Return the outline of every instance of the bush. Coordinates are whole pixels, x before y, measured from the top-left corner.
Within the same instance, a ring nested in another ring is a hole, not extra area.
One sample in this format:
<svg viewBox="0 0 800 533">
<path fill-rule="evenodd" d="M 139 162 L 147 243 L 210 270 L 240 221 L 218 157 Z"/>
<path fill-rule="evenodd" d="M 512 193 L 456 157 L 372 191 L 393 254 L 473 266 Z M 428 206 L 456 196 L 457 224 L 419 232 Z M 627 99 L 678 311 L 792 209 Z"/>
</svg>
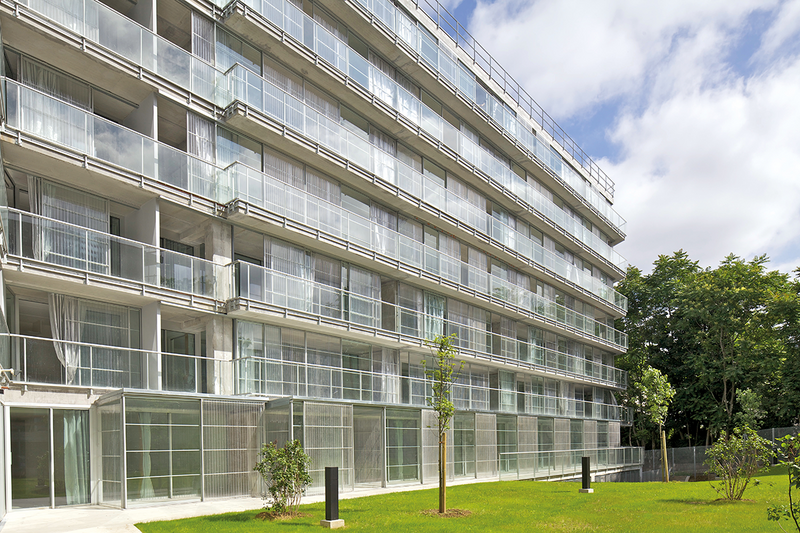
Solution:
<svg viewBox="0 0 800 533">
<path fill-rule="evenodd" d="M 800 435 L 793 436 L 789 435 L 777 440 L 780 445 L 781 454 L 784 458 L 778 463 L 787 468 L 789 483 L 788 493 L 789 505 L 771 506 L 768 509 L 768 519 L 777 522 L 784 518 L 792 520 L 798 532 L 800 532 L 800 502 L 794 501 L 793 494 L 793 489 L 800 490 Z M 779 526 L 783 529 L 783 527 L 779 522 Z"/>
<path fill-rule="evenodd" d="M 308 471 L 311 461 L 310 457 L 304 452 L 299 441 L 295 440 L 286 443 L 283 448 L 278 448 L 274 441 L 263 445 L 254 470 L 260 473 L 268 488 L 268 493 L 272 500 L 271 511 L 276 514 L 296 513 L 302 495 L 305 489 L 312 481 Z"/>
<path fill-rule="evenodd" d="M 708 458 L 705 462 L 710 471 L 722 479 L 720 486 L 711 486 L 728 500 L 741 500 L 752 476 L 768 467 L 770 459 L 774 454 L 770 447 L 770 441 L 758 436 L 756 432 L 747 426 L 735 429 L 731 435 L 722 430 L 721 436 L 707 452 Z"/>
</svg>

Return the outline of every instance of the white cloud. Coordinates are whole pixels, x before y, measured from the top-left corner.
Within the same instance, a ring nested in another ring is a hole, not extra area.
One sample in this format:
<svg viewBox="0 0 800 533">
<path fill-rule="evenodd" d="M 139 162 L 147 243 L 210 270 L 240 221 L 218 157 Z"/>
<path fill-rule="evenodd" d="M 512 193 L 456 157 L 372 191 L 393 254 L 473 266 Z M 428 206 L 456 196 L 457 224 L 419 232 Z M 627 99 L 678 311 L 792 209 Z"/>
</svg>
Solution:
<svg viewBox="0 0 800 533">
<path fill-rule="evenodd" d="M 749 257 L 764 253 L 784 259 L 785 264 L 800 264 L 800 249 L 791 250 L 800 235 L 800 155 L 796 141 L 800 136 L 800 107 L 791 104 L 800 100 L 800 58 L 776 70 L 746 81 L 732 80 L 727 84 L 681 92 L 638 115 L 623 116 L 612 136 L 624 149 L 624 156 L 617 165 L 602 160 L 601 165 L 617 182 L 617 209 L 628 219 L 628 240 L 619 249 L 632 263 L 646 270 L 658 254 L 669 253 L 682 248 L 705 266 L 714 266 L 728 253 Z"/>
<path fill-rule="evenodd" d="M 800 25 L 800 0 L 775 1 L 727 0 L 652 2 L 553 0 L 498 0 L 491 4 L 480 2 L 472 19 L 472 33 L 551 114 L 561 119 L 575 117 L 596 105 L 613 101 L 619 111 L 613 123 L 606 125 L 606 136 L 621 149 L 617 157 L 600 159 L 599 164 L 616 183 L 616 210 L 626 218 L 628 238 L 618 249 L 632 263 L 647 271 L 659 254 L 669 254 L 682 248 L 704 266 L 715 266 L 728 252 L 749 258 L 765 253 L 778 260 L 772 267 L 789 271 L 800 262 L 800 151 L 797 147 L 800 128 L 800 54 L 795 42 Z M 729 63 L 741 37 L 751 30 L 752 16 L 759 9 L 770 23 L 750 64 L 753 73 L 744 74 Z"/>
<path fill-rule="evenodd" d="M 620 95 L 629 95 L 642 89 L 650 73 L 672 50 L 676 41 L 691 38 L 704 29 L 736 27 L 753 9 L 773 7 L 774 0 L 674 0 L 667 2 L 645 2 L 634 0 L 539 0 L 528 2 L 521 0 L 498 0 L 493 2 L 478 1 L 470 26 L 473 35 L 551 115 L 561 118 Z"/>
</svg>

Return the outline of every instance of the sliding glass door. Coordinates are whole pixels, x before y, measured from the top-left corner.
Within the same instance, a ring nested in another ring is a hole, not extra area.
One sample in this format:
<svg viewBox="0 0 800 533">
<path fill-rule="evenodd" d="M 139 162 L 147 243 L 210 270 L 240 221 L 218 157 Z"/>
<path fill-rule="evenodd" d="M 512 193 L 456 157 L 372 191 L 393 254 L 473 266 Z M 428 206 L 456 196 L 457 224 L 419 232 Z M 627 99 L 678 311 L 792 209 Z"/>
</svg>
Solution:
<svg viewBox="0 0 800 533">
<path fill-rule="evenodd" d="M 12 508 L 48 507 L 89 503 L 89 413 L 85 410 L 52 409 L 47 408 L 10 408 Z"/>
</svg>

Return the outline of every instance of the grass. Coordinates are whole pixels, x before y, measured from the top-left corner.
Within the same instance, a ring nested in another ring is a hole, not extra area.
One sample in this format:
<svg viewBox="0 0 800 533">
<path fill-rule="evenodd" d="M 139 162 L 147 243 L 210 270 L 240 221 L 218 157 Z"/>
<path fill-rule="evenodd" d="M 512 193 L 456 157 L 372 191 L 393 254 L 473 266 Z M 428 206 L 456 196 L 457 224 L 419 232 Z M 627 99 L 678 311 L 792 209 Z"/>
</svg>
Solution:
<svg viewBox="0 0 800 533">
<path fill-rule="evenodd" d="M 770 473 L 757 476 L 761 484 L 747 489 L 744 496 L 748 501 L 734 502 L 720 501 L 708 482 L 688 483 L 595 483 L 595 494 L 578 494 L 579 483 L 517 481 L 482 483 L 448 487 L 448 506 L 473 511 L 468 517 L 448 518 L 422 515 L 421 511 L 438 506 L 438 489 L 388 494 L 340 501 L 340 518 L 345 519 L 347 530 L 385 533 L 391 531 L 506 531 L 585 532 L 589 531 L 618 532 L 780 532 L 778 525 L 766 520 L 766 507 L 771 504 L 787 503 L 787 481 L 785 471 L 775 468 Z M 254 518 L 259 511 L 241 512 L 171 521 L 136 524 L 143 533 L 200 533 L 204 532 L 223 533 L 309 531 L 309 527 L 320 528 L 319 521 L 324 518 L 324 503 L 300 506 L 310 516 L 286 521 L 266 522 Z"/>
</svg>

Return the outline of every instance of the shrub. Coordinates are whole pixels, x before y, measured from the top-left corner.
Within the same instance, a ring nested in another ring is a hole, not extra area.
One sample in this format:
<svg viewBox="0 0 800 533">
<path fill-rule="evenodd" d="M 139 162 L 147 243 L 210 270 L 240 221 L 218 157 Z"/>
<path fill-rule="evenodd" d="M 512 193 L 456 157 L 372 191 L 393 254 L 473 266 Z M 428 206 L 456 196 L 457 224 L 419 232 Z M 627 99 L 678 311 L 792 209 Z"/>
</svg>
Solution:
<svg viewBox="0 0 800 533">
<path fill-rule="evenodd" d="M 263 478 L 268 488 L 269 496 L 272 500 L 271 510 L 275 514 L 296 513 L 303 492 L 312 481 L 308 471 L 311 461 L 310 457 L 304 452 L 299 441 L 295 440 L 286 443 L 284 447 L 278 448 L 275 442 L 263 444 L 254 468 Z"/>
<path fill-rule="evenodd" d="M 789 435 L 776 440 L 780 443 L 780 452 L 783 457 L 779 464 L 787 467 L 789 484 L 788 493 L 789 505 L 771 506 L 768 509 L 768 519 L 777 522 L 784 518 L 792 520 L 798 532 L 800 532 L 800 502 L 794 501 L 793 494 L 793 489 L 800 490 L 800 435 L 793 436 Z M 783 527 L 779 522 L 779 526 L 783 529 Z"/>
<path fill-rule="evenodd" d="M 711 486 L 728 500 L 741 500 L 752 476 L 768 467 L 770 458 L 775 454 L 770 447 L 770 441 L 758 436 L 756 432 L 747 426 L 734 429 L 732 435 L 722 431 L 721 436 L 707 452 L 708 458 L 705 462 L 710 471 L 722 479 L 720 486 Z"/>
</svg>

